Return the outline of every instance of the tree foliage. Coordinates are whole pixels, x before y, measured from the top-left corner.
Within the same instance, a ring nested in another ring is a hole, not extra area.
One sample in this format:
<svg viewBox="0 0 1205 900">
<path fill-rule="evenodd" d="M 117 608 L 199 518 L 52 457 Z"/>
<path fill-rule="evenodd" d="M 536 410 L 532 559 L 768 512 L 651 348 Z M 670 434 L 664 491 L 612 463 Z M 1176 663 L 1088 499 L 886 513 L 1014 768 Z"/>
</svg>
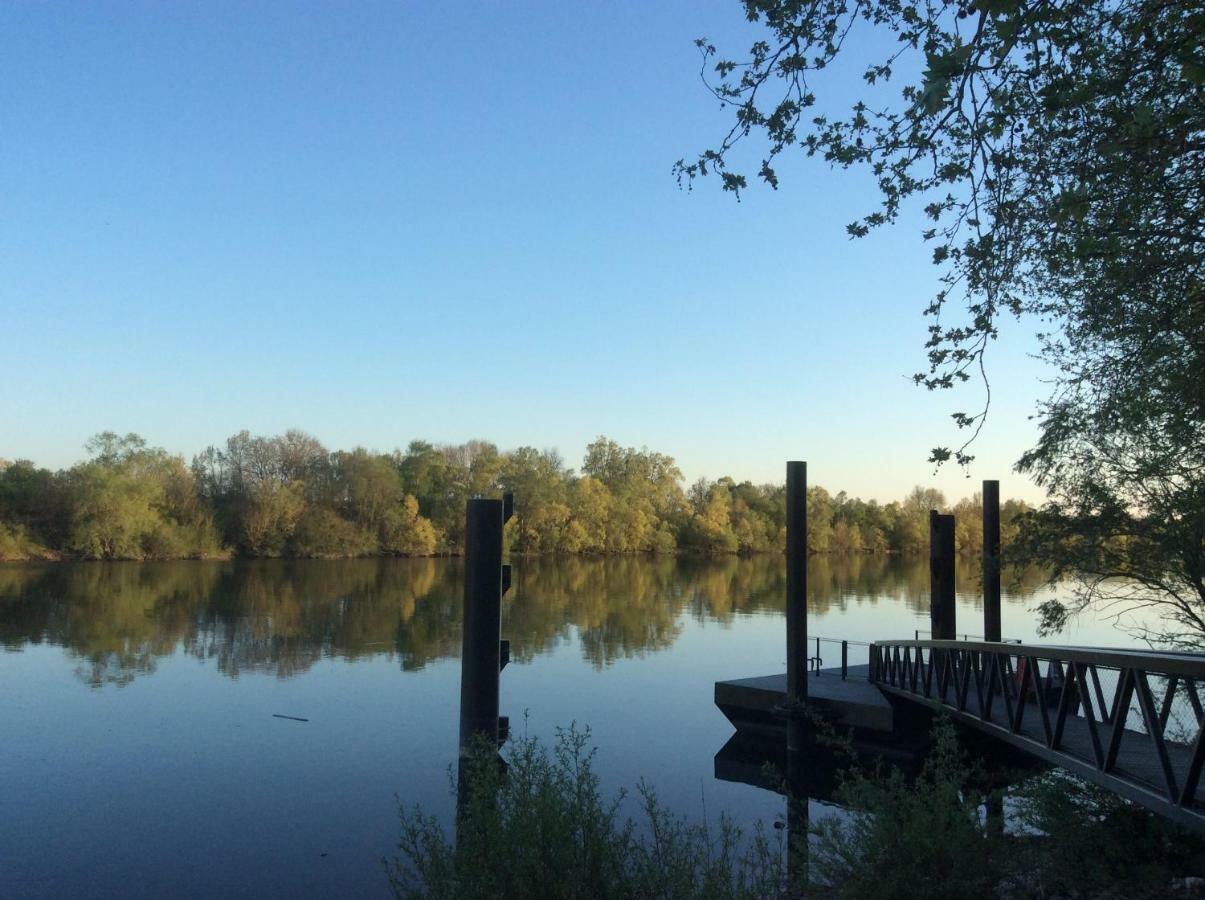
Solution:
<svg viewBox="0 0 1205 900">
<path fill-rule="evenodd" d="M 979 375 L 988 387 L 985 355 L 1006 314 L 1037 323 L 1042 354 L 1054 371 L 1052 393 L 1036 410 L 1041 438 L 1017 465 L 1050 491 L 1051 502 L 1035 520 L 1028 548 L 1064 571 L 1088 575 L 1077 605 L 1046 610 L 1051 624 L 1083 605 L 1117 599 L 1167 605 L 1181 624 L 1166 640 L 1200 642 L 1205 634 L 1205 259 L 1205 13 L 1199 4 L 1141 0 L 743 0 L 746 16 L 766 30 L 742 60 L 728 58 L 703 39 L 704 79 L 735 119 L 717 146 L 675 166 L 682 183 L 717 174 L 724 189 L 739 193 L 750 184 L 739 145 L 752 137 L 760 150 L 758 176 L 772 187 L 778 186 L 777 160 L 792 148 L 841 168 L 869 170 L 881 191 L 881 205 L 847 227 L 855 238 L 897 220 L 909 203 L 923 210 L 941 287 L 929 306 L 928 368 L 914 378 L 929 389 L 948 388 Z M 820 100 L 826 78 L 854 66 L 865 82 L 848 111 Z M 990 386 L 982 409 L 952 416 L 972 437 L 957 448 L 937 447 L 931 459 L 963 462 L 990 406 Z"/>
<path fill-rule="evenodd" d="M 507 452 L 481 439 L 448 447 L 415 440 L 405 450 L 383 455 L 362 448 L 331 452 L 313 437 L 296 430 L 271 438 L 243 432 L 197 455 L 190 465 L 133 435 L 102 434 L 89 444 L 92 459 L 56 474 L 21 460 L 0 468 L 0 559 L 28 559 L 62 553 L 86 558 L 121 559 L 209 557 L 233 553 L 249 557 L 421 556 L 462 550 L 465 505 L 469 497 L 514 492 L 517 512 L 504 533 L 511 551 L 523 554 L 664 554 L 682 551 L 710 555 L 781 552 L 785 544 L 785 491 L 783 485 L 701 479 L 685 491 L 674 458 L 643 448 L 624 447 L 602 436 L 587 446 L 580 475 L 567 467 L 557 451 L 523 447 Z M 928 548 L 928 509 L 949 506 L 941 492 L 917 488 L 904 501 L 882 505 L 813 487 L 809 491 L 809 549 L 817 553 L 920 553 Z M 960 551 L 979 553 L 981 508 L 975 498 L 960 502 Z M 1009 538 L 1023 506 L 1011 500 L 1003 509 Z"/>
</svg>

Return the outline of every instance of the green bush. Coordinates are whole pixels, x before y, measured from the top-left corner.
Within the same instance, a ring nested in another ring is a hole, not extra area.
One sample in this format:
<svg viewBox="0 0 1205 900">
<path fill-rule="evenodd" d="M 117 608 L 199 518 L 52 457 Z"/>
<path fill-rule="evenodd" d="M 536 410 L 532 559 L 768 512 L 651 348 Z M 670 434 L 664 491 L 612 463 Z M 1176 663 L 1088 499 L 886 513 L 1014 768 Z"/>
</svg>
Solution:
<svg viewBox="0 0 1205 900">
<path fill-rule="evenodd" d="M 1205 851 L 1200 838 L 1176 827 L 1112 793 L 1085 782 L 1063 770 L 1054 769 L 1030 781 L 1023 789 L 1017 814 L 1029 832 L 1042 837 L 1030 838 L 1024 853 L 1029 863 L 1029 886 L 1042 895 L 1143 898 L 1191 895 L 1183 876 L 1205 874 Z"/>
<path fill-rule="evenodd" d="M 300 518 L 292 537 L 292 555 L 313 558 L 334 558 L 364 556 L 377 552 L 378 548 L 373 536 L 358 526 L 328 509 L 319 507 L 307 509 Z"/>
<path fill-rule="evenodd" d="M 850 814 L 815 825 L 810 858 L 813 895 L 865 900 L 994 897 L 1142 898 L 1195 896 L 1191 877 L 1205 872 L 1205 844 L 1197 837 L 1118 796 L 1089 784 L 1060 769 L 1014 775 L 1006 818 L 1003 793 L 985 791 L 982 771 L 965 757 L 952 722 L 941 716 L 932 727 L 930 750 L 916 779 L 910 782 L 897 770 L 850 768 L 836 794 Z M 989 802 L 999 810 L 996 821 L 988 819 Z"/>
<path fill-rule="evenodd" d="M 972 787 L 977 775 L 960 748 L 953 726 L 944 718 L 934 723 L 931 748 L 916 779 L 910 781 L 898 770 L 850 768 L 837 791 L 838 800 L 851 812 L 848 816 L 827 818 L 814 826 L 815 839 L 810 858 L 810 878 L 830 896 L 856 898 L 959 898 L 990 897 L 1008 872 L 1008 855 L 1003 852 L 1004 837 L 989 827 L 979 808 L 984 797 Z"/>
<path fill-rule="evenodd" d="M 197 522 L 183 523 L 164 521 L 142 538 L 143 558 L 161 560 L 190 559 L 211 559 L 228 557 L 229 553 L 222 545 L 220 535 L 210 521 L 203 519 Z"/>
<path fill-rule="evenodd" d="M 534 739 L 522 738 L 511 744 L 504 775 L 493 747 L 480 746 L 467 761 L 455 839 L 449 838 L 437 818 L 417 809 L 402 811 L 400 854 L 386 864 L 395 894 L 404 899 L 463 900 L 470 898 L 506 898 L 510 900 L 605 900 L 629 898 L 744 900 L 787 897 L 783 840 L 767 837 L 760 826 L 746 842 L 737 826 L 723 818 L 715 835 L 703 825 L 692 825 L 664 810 L 649 785 L 639 785 L 643 821 L 621 820 L 619 810 L 624 794 L 604 801 L 592 766 L 594 751 L 587 749 L 589 731 L 560 730 L 552 753 Z"/>
<path fill-rule="evenodd" d="M 789 873 L 784 832 L 768 834 L 759 823 L 748 836 L 724 817 L 715 832 L 667 812 L 646 783 L 637 788 L 642 814 L 637 822 L 620 816 L 623 793 L 607 801 L 600 792 L 587 730 L 560 730 L 552 752 L 527 737 L 510 744 L 505 773 L 493 748 L 483 745 L 466 761 L 455 838 L 448 836 L 437 818 L 417 808 L 401 811 L 400 853 L 385 864 L 396 896 L 405 900 L 489 898 L 568 900 L 627 898 L 765 900 L 804 896 L 858 900 L 1043 897 L 1141 898 L 1194 896 L 1191 876 L 1205 871 L 1203 842 L 1132 804 L 1057 770 L 1025 778 L 1011 794 L 1009 821 L 988 819 L 986 801 L 1002 810 L 1003 798 L 982 789 L 982 774 L 960 748 L 954 726 L 943 717 L 933 727 L 931 748 L 918 775 L 910 780 L 897 770 L 850 766 L 836 794 L 844 810 L 812 824 L 807 854 L 793 858 Z M 802 883 L 792 891 L 790 874 Z"/>
<path fill-rule="evenodd" d="M 51 559 L 55 557 L 53 553 L 32 539 L 22 525 L 10 525 L 0 521 L 0 561 L 21 561 Z"/>
</svg>

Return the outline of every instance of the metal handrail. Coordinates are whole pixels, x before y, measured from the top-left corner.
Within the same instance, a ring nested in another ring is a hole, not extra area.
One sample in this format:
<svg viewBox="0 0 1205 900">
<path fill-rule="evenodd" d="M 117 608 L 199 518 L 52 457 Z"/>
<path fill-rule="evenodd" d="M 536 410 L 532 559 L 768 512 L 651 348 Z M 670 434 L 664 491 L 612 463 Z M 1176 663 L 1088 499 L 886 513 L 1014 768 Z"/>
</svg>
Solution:
<svg viewBox="0 0 1205 900">
<path fill-rule="evenodd" d="M 1120 649 L 941 640 L 878 641 L 872 646 L 870 680 L 885 691 L 946 712 L 962 721 L 1145 806 L 1166 817 L 1205 831 L 1205 794 L 1197 797 L 1205 755 L 1205 709 L 1198 686 L 1205 686 L 1205 654 L 1166 653 Z M 1111 704 L 1102 685 L 1101 671 L 1117 673 Z"/>
<path fill-rule="evenodd" d="M 821 636 L 814 636 L 813 634 L 812 639 L 831 643 L 841 643 L 853 646 L 861 646 L 870 647 L 874 642 L 843 639 L 832 638 Z"/>
<path fill-rule="evenodd" d="M 964 642 L 973 638 L 978 640 L 985 641 L 987 640 L 986 636 L 982 635 L 964 633 L 961 638 Z M 1023 640 L 1015 638 L 1002 638 L 1001 643 L 1021 644 Z M 920 633 L 928 634 L 931 636 L 932 632 L 925 630 L 914 630 L 914 640 L 920 640 Z"/>
<path fill-rule="evenodd" d="M 1014 655 L 1032 656 L 1042 660 L 1074 661 L 1116 668 L 1141 668 L 1151 673 L 1184 675 L 1205 680 L 1205 653 L 1147 651 L 1122 648 L 1104 648 L 1003 642 L 977 642 L 958 640 L 905 640 L 874 641 L 874 646 L 916 647 L 987 652 L 999 652 L 1006 647 L 1008 652 Z"/>
<path fill-rule="evenodd" d="M 848 649 L 850 645 L 856 646 L 873 647 L 871 642 L 831 638 L 813 635 L 810 639 L 815 642 L 815 655 L 807 660 L 816 676 L 820 674 L 823 661 L 820 651 L 820 642 L 824 642 L 840 644 L 841 648 L 841 679 L 846 681 L 848 674 Z"/>
</svg>

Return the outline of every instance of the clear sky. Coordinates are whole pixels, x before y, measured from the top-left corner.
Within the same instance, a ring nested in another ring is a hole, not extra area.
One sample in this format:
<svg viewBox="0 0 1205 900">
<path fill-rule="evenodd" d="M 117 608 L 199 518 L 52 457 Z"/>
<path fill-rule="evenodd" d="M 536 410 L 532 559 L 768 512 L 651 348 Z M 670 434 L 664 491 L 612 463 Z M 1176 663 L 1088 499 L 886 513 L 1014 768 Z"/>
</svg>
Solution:
<svg viewBox="0 0 1205 900">
<path fill-rule="evenodd" d="M 1042 389 L 1031 343 L 1017 327 L 992 349 L 993 409 L 968 480 L 954 467 L 933 476 L 927 449 L 957 439 L 948 416 L 959 402 L 912 386 L 907 376 L 924 366 L 925 307 L 936 287 L 915 222 L 851 243 L 843 227 L 877 203 L 869 179 L 803 160 L 781 168 L 782 190 L 752 190 L 740 204 L 712 183 L 681 192 L 670 171 L 675 160 L 716 142 L 730 121 L 698 81 L 698 35 L 737 50 L 754 38 L 736 0 L 696 2 L 254 3 L 176 2 L 5 3 L 0 11 L 0 348 L 0 455 L 57 467 L 79 460 L 86 437 L 100 430 L 132 431 L 187 456 L 243 428 L 262 434 L 302 427 L 331 446 L 390 450 L 418 437 L 444 443 L 482 437 L 502 446 L 557 447 L 573 466 L 596 434 L 673 454 L 686 474 L 779 481 L 786 458 L 807 458 L 812 482 L 885 501 L 923 482 L 958 496 L 997 476 L 1006 495 L 1039 497 L 1010 467 L 1035 434 L 1027 417 Z"/>
</svg>

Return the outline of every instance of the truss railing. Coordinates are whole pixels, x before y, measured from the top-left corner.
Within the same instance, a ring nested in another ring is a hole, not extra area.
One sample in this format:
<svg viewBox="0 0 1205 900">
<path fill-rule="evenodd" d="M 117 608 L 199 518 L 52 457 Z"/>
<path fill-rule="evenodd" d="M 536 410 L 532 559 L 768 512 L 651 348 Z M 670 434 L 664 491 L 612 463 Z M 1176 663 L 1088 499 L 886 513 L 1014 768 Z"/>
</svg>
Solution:
<svg viewBox="0 0 1205 900">
<path fill-rule="evenodd" d="M 887 692 L 948 712 L 954 717 L 1182 823 L 1205 831 L 1205 795 L 1199 789 L 1205 750 L 1205 719 L 1199 687 L 1205 680 L 1205 655 L 961 641 L 902 640 L 877 642 L 870 648 L 870 679 Z"/>
</svg>

